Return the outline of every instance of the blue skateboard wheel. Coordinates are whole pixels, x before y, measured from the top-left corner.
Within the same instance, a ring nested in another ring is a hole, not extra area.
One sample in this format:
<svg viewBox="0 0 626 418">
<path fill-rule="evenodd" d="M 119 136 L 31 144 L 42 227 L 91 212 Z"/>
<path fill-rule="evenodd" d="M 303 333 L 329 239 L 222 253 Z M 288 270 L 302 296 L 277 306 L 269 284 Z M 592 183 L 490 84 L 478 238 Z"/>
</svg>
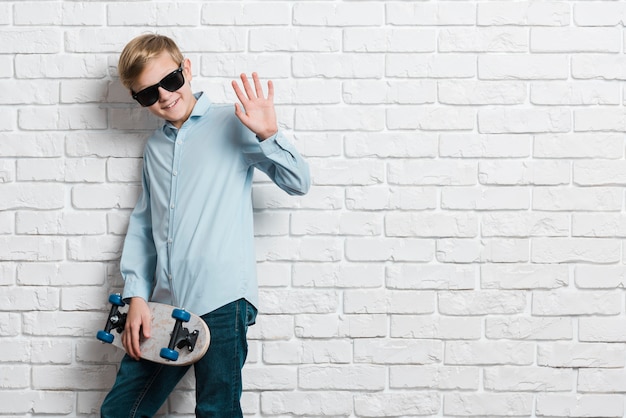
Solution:
<svg viewBox="0 0 626 418">
<path fill-rule="evenodd" d="M 172 312 L 172 318 L 179 320 L 183 322 L 187 322 L 189 321 L 191 317 L 190 313 L 182 309 L 174 309 Z"/>
<path fill-rule="evenodd" d="M 165 359 L 172 361 L 177 361 L 178 357 L 178 352 L 174 350 L 167 348 L 162 348 L 160 352 L 160 356 Z"/>
<path fill-rule="evenodd" d="M 105 343 L 109 343 L 108 344 L 112 343 L 114 339 L 114 335 L 105 331 L 101 330 L 97 332 L 97 339 Z"/>
<path fill-rule="evenodd" d="M 112 304 L 120 307 L 125 305 L 124 301 L 122 299 L 121 295 L 117 294 L 111 294 L 109 297 L 109 302 Z"/>
</svg>

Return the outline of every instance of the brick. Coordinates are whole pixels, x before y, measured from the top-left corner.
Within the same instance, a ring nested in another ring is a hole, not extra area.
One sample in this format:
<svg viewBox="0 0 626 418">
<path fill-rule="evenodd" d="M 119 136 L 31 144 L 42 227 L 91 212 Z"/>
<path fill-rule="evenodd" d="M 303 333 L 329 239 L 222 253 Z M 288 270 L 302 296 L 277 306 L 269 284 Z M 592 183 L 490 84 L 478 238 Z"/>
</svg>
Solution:
<svg viewBox="0 0 626 418">
<path fill-rule="evenodd" d="M 426 393 L 418 392 L 410 393 L 378 394 L 357 395 L 354 400 L 355 411 L 358 416 L 369 417 L 399 416 L 410 415 L 425 415 L 438 413 L 440 409 L 441 399 L 441 395 L 433 392 Z"/>
<path fill-rule="evenodd" d="M 26 160 L 18 160 L 17 165 L 17 177 L 18 181 L 51 181 L 71 183 L 74 182 L 103 182 L 105 179 L 105 161 L 98 159 L 50 159 L 52 158 L 40 159 L 35 158 Z"/>
<path fill-rule="evenodd" d="M 352 352 L 353 350 L 351 342 L 346 340 L 326 340 L 318 341 L 313 340 L 309 341 L 302 341 L 298 343 L 283 341 L 263 343 L 263 361 L 267 364 L 290 364 L 294 365 L 303 364 L 336 363 L 343 364 L 349 364 L 352 360 Z"/>
<path fill-rule="evenodd" d="M 559 342 L 552 343 L 543 343 L 538 345 L 537 354 L 537 363 L 539 366 L 556 368 L 623 368 L 626 360 L 622 344 L 585 343 Z"/>
<path fill-rule="evenodd" d="M 343 312 L 350 314 L 382 314 L 387 313 L 410 314 L 422 314 L 435 312 L 435 305 L 436 301 L 434 292 L 426 291 L 400 290 L 381 291 L 379 290 L 347 290 L 344 292 L 343 305 Z"/>
<path fill-rule="evenodd" d="M 626 267 L 622 266 L 611 266 L 589 265 L 578 265 L 575 269 L 574 274 L 576 286 L 580 288 L 603 289 L 612 289 L 623 288 L 626 281 Z"/>
<path fill-rule="evenodd" d="M 319 2 L 314 2 L 310 3 L 296 3 L 293 7 L 293 25 L 325 26 L 323 27 L 345 26 L 378 26 L 383 24 L 384 16 L 383 5 L 378 3 L 339 3 L 339 4 Z"/>
<path fill-rule="evenodd" d="M 282 237 L 259 237 L 256 241 L 256 257 L 257 261 L 306 261 L 310 262 L 331 261 L 339 261 L 342 256 L 343 250 L 340 244 L 343 243 L 337 238 L 315 237 L 311 238 L 293 239 L 286 239 Z"/>
<path fill-rule="evenodd" d="M 472 78 L 476 76 L 476 66 L 477 58 L 467 54 L 456 54 L 452 53 L 440 54 L 406 54 L 399 53 L 386 55 L 385 66 L 385 76 L 392 77 L 429 78 Z"/>
<path fill-rule="evenodd" d="M 350 261 L 421 261 L 426 262 L 434 259 L 435 245 L 433 241 L 426 239 L 404 238 L 387 238 L 383 239 L 365 238 L 347 238 L 345 245 L 345 251 L 346 259 Z"/>
<path fill-rule="evenodd" d="M 385 72 L 385 58 L 384 54 L 376 54 L 344 53 L 339 55 L 327 53 L 320 53 L 314 54 L 303 52 L 292 56 L 292 69 L 294 77 L 319 77 L 344 79 L 381 78 Z"/>
<path fill-rule="evenodd" d="M 395 315 L 391 316 L 390 334 L 392 338 L 400 338 L 428 340 L 475 340 L 480 339 L 482 333 L 482 320 L 472 317 L 462 318 L 445 316 L 407 315 Z M 438 358 L 438 355 L 433 354 Z"/>
<path fill-rule="evenodd" d="M 612 239 L 558 238 L 538 238 L 533 240 L 531 254 L 531 258 L 534 263 L 567 263 L 582 262 L 606 264 L 620 261 L 621 253 L 620 241 Z"/>
<path fill-rule="evenodd" d="M 70 391 L 25 390 L 20 390 L 16 391 L 3 391 L 0 395 L 0 413 L 13 415 L 33 413 L 54 414 L 59 414 L 66 415 L 72 412 L 75 401 L 75 394 Z"/>
<path fill-rule="evenodd" d="M 385 235 L 391 237 L 460 237 L 471 238 L 478 236 L 478 217 L 472 214 L 456 213 L 432 214 L 398 213 L 388 213 L 385 217 Z"/>
<path fill-rule="evenodd" d="M 116 373 L 115 366 L 109 365 L 105 366 L 97 365 L 92 366 L 86 366 L 69 368 L 65 366 L 37 366 L 33 367 L 32 376 L 33 385 L 35 389 L 64 390 L 106 389 L 109 381 L 113 379 Z"/>
<path fill-rule="evenodd" d="M 603 28 L 599 27 L 589 28 L 578 28 L 574 31 L 572 27 L 564 28 L 539 28 L 533 28 L 530 32 L 530 50 L 533 52 L 544 53 L 557 52 L 561 53 L 566 52 L 601 52 L 606 53 L 621 51 L 621 32 L 615 28 Z"/>
<path fill-rule="evenodd" d="M 435 157 L 437 154 L 437 137 L 433 134 L 421 134 L 397 132 L 377 132 L 367 133 L 359 132 L 357 133 L 347 133 L 344 138 L 346 156 L 360 158 L 369 157 L 386 158 L 395 157 L 406 158 Z"/>
<path fill-rule="evenodd" d="M 479 110 L 478 115 L 478 128 L 480 133 L 496 134 L 499 133 L 538 133 L 551 132 L 556 133 L 567 132 L 571 130 L 571 114 L 569 110 L 563 109 L 549 109 L 545 110 L 533 109 L 513 109 L 504 108 L 500 109 L 489 109 Z"/>
<path fill-rule="evenodd" d="M 443 413 L 455 416 L 491 416 L 495 415 L 514 416 L 528 416 L 532 414 L 533 408 L 533 397 L 531 394 L 519 393 L 490 393 L 452 393 L 444 397 L 443 408 Z"/>
<path fill-rule="evenodd" d="M 40 54 L 25 54 L 16 56 L 15 61 L 16 74 L 17 78 L 32 79 L 48 78 L 55 79 L 66 79 L 85 78 L 89 79 L 100 78 L 107 76 L 107 63 L 106 58 L 101 55 L 95 54 L 78 55 L 66 54 L 60 55 Z"/>
<path fill-rule="evenodd" d="M 368 263 L 341 263 L 337 264 L 321 263 L 299 263 L 293 266 L 293 275 L 292 284 L 296 287 L 323 287 L 346 288 L 366 288 L 370 287 L 374 288 L 379 287 L 383 284 L 385 270 L 383 266 L 374 266 Z"/>
<path fill-rule="evenodd" d="M 339 235 L 377 236 L 381 234 L 383 229 L 383 220 L 380 215 L 369 212 L 344 214 L 338 213 L 328 213 L 324 214 L 301 212 L 291 215 L 291 233 L 295 235 L 319 235 L 317 234 Z"/>
<path fill-rule="evenodd" d="M 447 187 L 442 190 L 441 197 L 441 205 L 442 209 L 457 210 L 521 210 L 530 208 L 531 194 L 529 188 L 519 187 Z"/>
<path fill-rule="evenodd" d="M 119 208 L 126 209 L 134 207 L 141 191 L 141 186 L 132 184 L 114 185 L 105 184 L 103 185 L 82 185 L 73 187 L 72 192 L 72 202 L 74 206 L 79 209 L 106 209 Z"/>
<path fill-rule="evenodd" d="M 621 310 L 621 295 L 614 291 L 592 291 L 588 290 L 574 291 L 563 291 L 555 290 L 553 291 L 539 291 L 533 292 L 532 299 L 532 314 L 537 316 L 582 315 L 617 315 Z"/>
<path fill-rule="evenodd" d="M 324 107 L 319 106 L 304 108 L 300 107 L 296 109 L 295 118 L 295 129 L 300 130 L 325 131 L 327 130 L 350 131 L 354 130 L 365 131 L 380 131 L 384 129 L 385 117 L 384 112 L 377 107 L 369 106 L 345 107 L 346 106 L 334 107 L 330 106 Z"/>
<path fill-rule="evenodd" d="M 74 261 L 108 261 L 119 260 L 122 250 L 123 238 L 116 236 L 86 236 L 81 238 L 69 238 L 67 243 L 68 247 L 68 259 Z"/>
<path fill-rule="evenodd" d="M 541 394 L 537 396 L 535 411 L 538 417 L 589 417 L 601 415 L 607 417 L 622 417 L 624 412 L 623 398 L 622 395 L 600 394 L 595 395 L 575 394 Z"/>
<path fill-rule="evenodd" d="M 0 80 L 0 88 L 5 92 L 0 99 L 0 105 L 35 104 L 55 104 L 59 102 L 59 83 L 55 81 L 38 81 L 14 80 L 10 81 Z"/>
<path fill-rule="evenodd" d="M 312 174 L 314 172 L 314 184 L 329 186 L 344 185 L 361 186 L 376 185 L 384 182 L 385 172 L 385 166 L 384 162 L 374 159 L 329 159 L 312 162 L 310 166 Z"/>
<path fill-rule="evenodd" d="M 546 212 L 491 212 L 483 215 L 480 220 L 482 237 L 528 237 L 541 236 L 548 237 L 552 236 L 557 237 L 564 237 L 569 236 L 570 230 L 570 219 L 566 214 Z"/>
<path fill-rule="evenodd" d="M 312 27 L 308 27 L 278 28 L 270 27 L 261 29 L 250 29 L 250 42 L 249 49 L 253 52 L 278 52 L 336 52 L 340 50 L 341 44 L 341 31 L 337 29 L 324 29 Z"/>
<path fill-rule="evenodd" d="M 52 28 L 45 29 L 39 28 L 29 29 L 31 28 L 0 28 L 0 53 L 5 54 L 36 54 L 41 53 L 46 54 L 61 53 L 63 48 L 63 33 L 61 30 Z"/>
<path fill-rule="evenodd" d="M 571 164 L 567 161 L 549 160 L 528 162 L 524 161 L 500 159 L 496 161 L 481 161 L 479 164 L 479 180 L 481 184 L 488 185 L 535 185 L 539 186 L 552 185 L 565 185 L 570 183 L 571 179 Z"/>
<path fill-rule="evenodd" d="M 477 183 L 478 171 L 478 165 L 474 162 L 464 162 L 448 161 L 422 160 L 417 159 L 415 160 L 406 160 L 392 161 L 388 163 L 388 183 L 400 185 L 445 186 L 469 186 Z"/>
<path fill-rule="evenodd" d="M 68 156 L 75 157 L 107 157 L 130 158 L 138 158 L 142 157 L 147 134 L 132 134 L 123 133 L 114 135 L 90 132 L 89 134 L 71 132 L 66 135 L 66 147 Z M 49 142 L 57 138 L 52 137 L 47 141 Z M 49 145 L 45 143 L 42 145 Z"/>
<path fill-rule="evenodd" d="M 619 104 L 620 100 L 619 91 L 614 88 L 610 82 L 586 82 L 578 80 L 576 83 L 558 82 L 539 82 L 531 84 L 530 97 L 531 103 L 539 105 L 602 105 Z"/>
<path fill-rule="evenodd" d="M 499 366 L 485 370 L 484 381 L 485 390 L 499 392 L 569 392 L 574 389 L 577 376 L 575 370 L 561 369 L 553 369 L 542 367 L 521 367 Z"/>
<path fill-rule="evenodd" d="M 568 26 L 572 15 L 571 11 L 572 7 L 566 2 L 562 1 L 552 1 L 539 3 L 526 1 L 514 2 L 497 1 L 488 3 L 480 3 L 477 10 L 478 20 L 478 25 L 483 26 L 518 25 L 521 26 Z"/>
<path fill-rule="evenodd" d="M 198 25 L 200 16 L 200 4 L 187 2 L 179 3 L 134 3 L 124 4 L 114 3 L 107 6 L 107 22 L 109 26 L 194 26 Z"/>
<path fill-rule="evenodd" d="M 357 80 L 357 81 L 345 81 L 342 86 L 342 95 L 344 103 L 355 104 L 432 104 L 436 102 L 437 98 L 437 84 L 432 81 L 399 81 Z"/>
<path fill-rule="evenodd" d="M 579 342 L 600 342 L 613 343 L 617 342 L 622 343 L 626 342 L 626 334 L 623 327 L 626 323 L 622 318 L 614 317 L 581 317 L 579 320 Z"/>
<path fill-rule="evenodd" d="M 623 143 L 624 139 L 622 134 L 601 133 L 593 134 L 587 134 L 582 133 L 576 134 L 538 135 L 535 138 L 533 155 L 537 158 L 586 158 L 609 159 L 617 159 L 622 158 L 624 146 Z"/>
<path fill-rule="evenodd" d="M 480 271 L 481 279 L 481 287 L 485 289 L 553 289 L 567 286 L 569 283 L 569 270 L 568 266 L 548 264 L 515 264 L 505 265 L 487 264 L 482 266 Z"/>
<path fill-rule="evenodd" d="M 478 79 L 491 80 L 566 80 L 569 76 L 569 61 L 566 55 L 559 54 L 486 54 L 478 57 Z"/>
<path fill-rule="evenodd" d="M 296 317 L 295 324 L 295 335 L 300 338 L 321 338 L 325 339 L 332 338 L 368 338 L 383 337 L 388 334 L 388 323 L 387 316 L 383 314 L 366 314 L 346 315 L 326 314 L 324 315 L 301 315 Z"/>
<path fill-rule="evenodd" d="M 290 9 L 288 4 L 272 2 L 241 4 L 226 2 L 211 2 L 202 5 L 201 22 L 204 25 L 288 25 L 290 22 Z"/>
<path fill-rule="evenodd" d="M 400 28 L 369 28 L 345 28 L 343 32 L 343 49 L 348 52 L 366 52 L 370 53 L 383 52 L 406 53 L 410 52 L 415 53 L 435 52 L 437 48 L 437 43 L 436 32 L 431 29 L 398 27 Z"/>
<path fill-rule="evenodd" d="M 619 211 L 622 206 L 623 197 L 620 189 L 615 187 L 578 188 L 574 187 L 542 187 L 533 189 L 533 202 L 532 207 L 534 210 L 547 211 L 566 211 L 570 210 L 577 211 Z"/>
<path fill-rule="evenodd" d="M 486 330 L 485 334 L 487 338 L 492 339 L 525 340 L 572 340 L 574 335 L 573 332 L 573 322 L 571 318 L 558 317 L 552 318 L 528 318 L 492 317 L 486 319 Z M 509 388 L 500 390 L 523 391 L 524 389 Z"/>
<path fill-rule="evenodd" d="M 440 135 L 439 144 L 439 154 L 441 157 L 464 158 L 507 158 L 526 157 L 530 156 L 531 142 L 531 136 L 523 134 L 511 134 L 513 135 L 502 134 L 493 135 L 444 133 Z"/>
<path fill-rule="evenodd" d="M 63 259 L 64 253 L 64 242 L 57 238 L 17 236 L 12 236 L 6 237 L 0 236 L 0 260 L 5 261 L 58 261 Z"/>
<path fill-rule="evenodd" d="M 523 313 L 527 306 L 527 300 L 525 292 L 500 290 L 496 291 L 485 290 L 483 291 L 443 291 L 438 293 L 438 308 L 439 312 L 445 315 L 477 315 L 508 314 Z"/>
<path fill-rule="evenodd" d="M 366 186 L 364 187 L 351 187 L 346 189 L 346 208 L 353 210 L 361 210 L 408 209 L 415 210 L 434 209 L 437 205 L 437 199 L 435 187 L 413 187 L 409 188 L 397 187 L 375 186 Z"/>
<path fill-rule="evenodd" d="M 405 389 L 471 390 L 478 390 L 480 369 L 476 367 L 463 367 L 434 365 L 418 366 L 397 365 L 399 366 L 390 366 L 389 370 L 390 378 L 390 388 Z"/>
<path fill-rule="evenodd" d="M 436 256 L 438 261 L 446 263 L 463 263 L 486 262 L 504 262 L 509 263 L 529 261 L 529 244 L 528 240 L 520 239 L 495 239 L 480 241 L 469 239 L 463 239 L 451 238 L 437 240 Z"/>
<path fill-rule="evenodd" d="M 371 365 L 312 365 L 310 366 L 303 366 L 298 369 L 298 385 L 299 389 L 312 390 L 328 389 L 335 390 L 381 390 L 385 388 L 386 372 L 385 366 Z"/>
<path fill-rule="evenodd" d="M 265 414 L 273 415 L 280 414 L 307 415 L 348 415 L 352 413 L 352 395 L 349 393 L 332 391 L 328 392 L 265 392 L 261 394 L 261 411 Z"/>
<path fill-rule="evenodd" d="M 17 280 L 18 284 L 26 286 L 60 286 L 83 285 L 92 285 L 96 286 L 104 284 L 105 274 L 104 265 L 99 263 L 39 263 L 29 262 L 27 263 L 20 263 L 17 268 Z"/>
<path fill-rule="evenodd" d="M 459 3 L 459 4 L 444 2 L 436 4 L 424 3 L 414 3 L 390 2 L 385 4 L 386 10 L 386 23 L 390 25 L 429 26 L 475 25 L 476 21 L 476 6 L 472 4 Z"/>
<path fill-rule="evenodd" d="M 476 267 L 472 266 L 456 265 L 419 265 L 407 263 L 394 263 L 393 265 L 389 265 L 386 270 L 386 287 L 389 289 L 411 289 L 434 290 L 450 290 L 473 289 L 478 275 L 478 271 Z"/>
<path fill-rule="evenodd" d="M 392 130 L 403 129 L 417 129 L 426 131 L 467 130 L 471 130 L 475 128 L 476 111 L 469 108 L 448 106 L 446 107 L 426 107 L 404 106 L 387 109 L 387 128 Z"/>
<path fill-rule="evenodd" d="M 500 105 L 513 104 L 520 104 L 525 102 L 527 94 L 526 92 L 527 88 L 525 83 L 518 82 L 496 81 L 485 81 L 447 80 L 438 82 L 438 96 L 440 103 L 462 105 L 481 105 L 496 104 Z"/>
<path fill-rule="evenodd" d="M 572 76 L 576 79 L 591 79 L 600 78 L 604 80 L 622 80 L 626 79 L 626 70 L 623 65 L 626 61 L 626 57 L 620 55 L 608 54 L 581 54 L 572 56 Z"/>
<path fill-rule="evenodd" d="M 485 28 L 446 28 L 439 31 L 438 38 L 438 50 L 442 52 L 527 52 L 529 48 L 529 29 L 521 27 L 508 27 L 504 28 L 494 27 L 487 27 Z"/>
</svg>

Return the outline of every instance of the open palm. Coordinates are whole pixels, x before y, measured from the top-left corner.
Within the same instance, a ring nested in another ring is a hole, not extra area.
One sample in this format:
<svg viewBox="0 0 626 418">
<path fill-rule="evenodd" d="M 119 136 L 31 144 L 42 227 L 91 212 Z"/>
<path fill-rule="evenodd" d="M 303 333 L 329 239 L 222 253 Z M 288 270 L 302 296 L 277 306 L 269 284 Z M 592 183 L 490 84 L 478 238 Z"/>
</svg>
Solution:
<svg viewBox="0 0 626 418">
<path fill-rule="evenodd" d="M 263 92 L 257 73 L 252 73 L 254 85 L 253 89 L 246 75 L 241 73 L 241 79 L 243 86 L 243 92 L 236 80 L 232 82 L 233 88 L 241 104 L 235 103 L 235 113 L 242 123 L 257 135 L 260 140 L 268 139 L 278 131 L 277 125 L 276 116 L 273 100 L 274 92 L 272 81 L 268 81 L 268 95 L 265 99 Z"/>
</svg>

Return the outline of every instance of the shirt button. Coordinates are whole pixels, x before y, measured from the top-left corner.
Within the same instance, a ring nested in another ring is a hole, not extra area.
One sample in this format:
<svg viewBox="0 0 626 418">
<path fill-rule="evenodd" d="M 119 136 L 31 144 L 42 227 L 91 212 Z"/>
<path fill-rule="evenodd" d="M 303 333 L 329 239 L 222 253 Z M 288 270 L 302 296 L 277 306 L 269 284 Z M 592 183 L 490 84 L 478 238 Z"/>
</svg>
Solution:
<svg viewBox="0 0 626 418">
<path fill-rule="evenodd" d="M 172 174 L 174 175 L 172 176 L 177 176 L 177 172 L 175 169 Z"/>
<path fill-rule="evenodd" d="M 176 143 L 178 145 L 182 145 L 182 141 L 181 140 L 177 140 Z"/>
<path fill-rule="evenodd" d="M 175 204 L 171 204 L 170 208 L 173 209 L 175 208 Z"/>
<path fill-rule="evenodd" d="M 170 238 L 170 240 L 169 238 L 167 242 L 170 244 L 174 241 Z"/>
</svg>

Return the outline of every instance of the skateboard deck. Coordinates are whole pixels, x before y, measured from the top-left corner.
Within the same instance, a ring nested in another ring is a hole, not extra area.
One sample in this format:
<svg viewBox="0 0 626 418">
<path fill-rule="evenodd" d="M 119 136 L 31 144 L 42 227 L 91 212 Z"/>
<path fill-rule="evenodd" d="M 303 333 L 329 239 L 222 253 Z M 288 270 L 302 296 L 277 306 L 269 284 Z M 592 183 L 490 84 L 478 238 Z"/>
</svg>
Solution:
<svg viewBox="0 0 626 418">
<path fill-rule="evenodd" d="M 161 364 L 182 366 L 191 364 L 202 358 L 208 349 L 210 342 L 210 331 L 204 320 L 198 316 L 182 309 L 162 303 L 148 302 L 152 317 L 151 326 L 151 337 L 147 339 L 141 338 L 140 343 L 141 358 Z M 109 343 L 123 350 L 122 337 L 126 319 L 127 308 L 119 294 L 113 294 L 108 298 L 112 306 L 106 321 L 105 328 L 97 332 L 97 339 L 105 343 Z"/>
</svg>

